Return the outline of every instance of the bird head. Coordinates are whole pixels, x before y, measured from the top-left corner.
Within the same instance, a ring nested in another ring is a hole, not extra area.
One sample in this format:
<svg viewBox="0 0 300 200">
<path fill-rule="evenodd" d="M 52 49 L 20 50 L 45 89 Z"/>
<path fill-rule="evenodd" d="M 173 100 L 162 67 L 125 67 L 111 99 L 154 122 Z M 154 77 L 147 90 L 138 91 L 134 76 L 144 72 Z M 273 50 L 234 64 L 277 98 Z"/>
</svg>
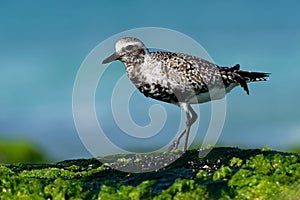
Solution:
<svg viewBox="0 0 300 200">
<path fill-rule="evenodd" d="M 116 42 L 115 47 L 115 53 L 105 59 L 104 59 L 102 63 L 105 64 L 109 63 L 115 60 L 122 60 L 122 57 L 129 56 L 133 56 L 137 55 L 141 53 L 145 53 L 147 50 L 145 46 L 142 41 L 136 38 L 130 37 L 125 37 L 127 38 L 123 38 Z"/>
</svg>

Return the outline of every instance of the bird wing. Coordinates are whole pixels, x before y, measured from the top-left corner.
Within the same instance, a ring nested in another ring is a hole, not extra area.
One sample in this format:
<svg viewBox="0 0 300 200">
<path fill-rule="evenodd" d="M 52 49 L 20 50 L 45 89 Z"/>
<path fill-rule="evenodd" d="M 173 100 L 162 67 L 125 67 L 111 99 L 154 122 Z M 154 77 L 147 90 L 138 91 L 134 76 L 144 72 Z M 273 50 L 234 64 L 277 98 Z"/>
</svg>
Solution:
<svg viewBox="0 0 300 200">
<path fill-rule="evenodd" d="M 153 55 L 158 61 L 159 59 L 164 72 L 167 76 L 167 78 L 172 88 L 183 90 L 191 90 L 196 93 L 204 93 L 209 91 L 207 90 L 214 87 L 218 87 L 222 88 L 224 86 L 219 70 L 218 66 L 206 60 L 193 56 L 187 55 L 187 54 L 168 52 L 163 52 L 155 53 L 154 51 Z"/>
</svg>

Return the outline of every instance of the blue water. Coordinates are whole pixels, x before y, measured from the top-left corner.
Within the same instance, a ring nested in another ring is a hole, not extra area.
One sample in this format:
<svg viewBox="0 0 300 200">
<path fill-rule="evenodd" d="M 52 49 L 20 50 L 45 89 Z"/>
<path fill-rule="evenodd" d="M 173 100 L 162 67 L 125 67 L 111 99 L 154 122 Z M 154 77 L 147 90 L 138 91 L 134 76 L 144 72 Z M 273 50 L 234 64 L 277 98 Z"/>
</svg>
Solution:
<svg viewBox="0 0 300 200">
<path fill-rule="evenodd" d="M 251 147 L 269 146 L 279 150 L 286 150 L 292 145 L 300 145 L 299 83 L 300 65 L 300 17 L 298 1 L 283 1 L 269 2 L 251 1 L 247 2 L 237 1 L 222 2 L 180 1 L 165 2 L 159 1 L 94 1 L 86 3 L 79 1 L 57 1 L 39 3 L 35 1 L 17 2 L 1 1 L 0 6 L 0 138 L 32 140 L 56 160 L 91 156 L 81 142 L 74 125 L 72 114 L 72 92 L 74 80 L 81 63 L 91 50 L 102 41 L 115 34 L 132 28 L 153 26 L 173 29 L 181 32 L 193 38 L 205 48 L 217 64 L 227 66 L 240 63 L 243 69 L 272 72 L 270 82 L 250 84 L 251 96 L 247 96 L 242 89 L 237 88 L 227 97 L 227 114 L 224 128 L 219 141 L 220 145 Z M 147 124 L 149 120 L 147 110 L 131 109 L 133 118 L 140 124 Z M 175 106 L 162 104 L 168 108 L 174 117 L 169 119 L 176 123 L 181 112 Z M 136 94 L 131 103 L 136 106 L 140 100 L 145 101 L 139 108 L 154 102 Z M 98 109 L 106 105 L 109 100 L 109 91 L 103 91 L 106 97 L 97 103 Z M 125 72 L 120 64 L 120 69 L 111 70 L 107 75 L 112 77 Z M 113 122 L 107 121 L 105 129 L 113 131 L 118 131 Z M 207 120 L 205 115 L 201 115 L 203 121 Z M 204 110 L 210 106 L 203 104 Z M 199 133 L 199 141 L 204 136 Z M 171 125 L 166 129 L 173 130 Z"/>
</svg>

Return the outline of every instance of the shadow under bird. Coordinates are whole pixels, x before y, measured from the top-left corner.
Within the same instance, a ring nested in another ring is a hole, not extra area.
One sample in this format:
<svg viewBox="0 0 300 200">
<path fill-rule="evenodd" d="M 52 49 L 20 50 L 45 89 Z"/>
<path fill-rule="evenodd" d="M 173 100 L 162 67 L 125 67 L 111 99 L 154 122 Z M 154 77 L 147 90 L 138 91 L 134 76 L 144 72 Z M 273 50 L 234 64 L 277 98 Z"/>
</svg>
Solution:
<svg viewBox="0 0 300 200">
<path fill-rule="evenodd" d="M 197 118 L 197 114 L 190 105 L 195 104 L 202 103 L 222 98 L 234 88 L 239 85 L 249 94 L 247 82 L 264 81 L 268 79 L 269 73 L 255 72 L 240 70 L 240 65 L 238 64 L 232 67 L 221 67 L 204 59 L 182 53 L 166 52 L 150 52 L 141 40 L 131 37 L 125 37 L 116 42 L 115 47 L 115 53 L 103 60 L 103 64 L 109 63 L 115 60 L 119 60 L 125 64 L 127 74 L 129 78 L 139 91 L 147 97 L 174 104 L 181 107 L 185 111 L 187 119 L 185 129 L 180 132 L 169 148 L 170 150 L 177 149 L 181 138 L 186 135 L 183 147 L 184 152 L 187 148 L 190 129 Z"/>
</svg>

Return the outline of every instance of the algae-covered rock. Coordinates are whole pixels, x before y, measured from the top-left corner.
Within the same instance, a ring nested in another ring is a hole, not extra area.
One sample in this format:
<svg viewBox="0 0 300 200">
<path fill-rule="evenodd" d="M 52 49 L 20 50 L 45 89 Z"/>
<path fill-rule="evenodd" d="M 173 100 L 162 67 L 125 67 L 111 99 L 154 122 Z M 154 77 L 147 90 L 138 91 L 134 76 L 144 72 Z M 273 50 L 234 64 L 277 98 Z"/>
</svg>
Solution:
<svg viewBox="0 0 300 200">
<path fill-rule="evenodd" d="M 158 170 L 142 173 L 132 173 L 119 171 L 113 168 L 131 167 L 157 165 L 165 159 L 179 155 L 173 152 L 168 153 L 154 154 L 120 155 L 110 156 L 100 159 L 107 161 L 103 163 L 96 159 L 69 160 L 53 164 L 0 164 L 0 199 L 154 199 L 158 200 L 167 199 L 279 199 L 300 199 L 300 159 L 297 154 L 277 152 L 268 148 L 244 150 L 236 148 L 213 148 L 205 158 L 199 157 L 199 150 L 190 150 L 185 153 L 174 162 Z"/>
</svg>

